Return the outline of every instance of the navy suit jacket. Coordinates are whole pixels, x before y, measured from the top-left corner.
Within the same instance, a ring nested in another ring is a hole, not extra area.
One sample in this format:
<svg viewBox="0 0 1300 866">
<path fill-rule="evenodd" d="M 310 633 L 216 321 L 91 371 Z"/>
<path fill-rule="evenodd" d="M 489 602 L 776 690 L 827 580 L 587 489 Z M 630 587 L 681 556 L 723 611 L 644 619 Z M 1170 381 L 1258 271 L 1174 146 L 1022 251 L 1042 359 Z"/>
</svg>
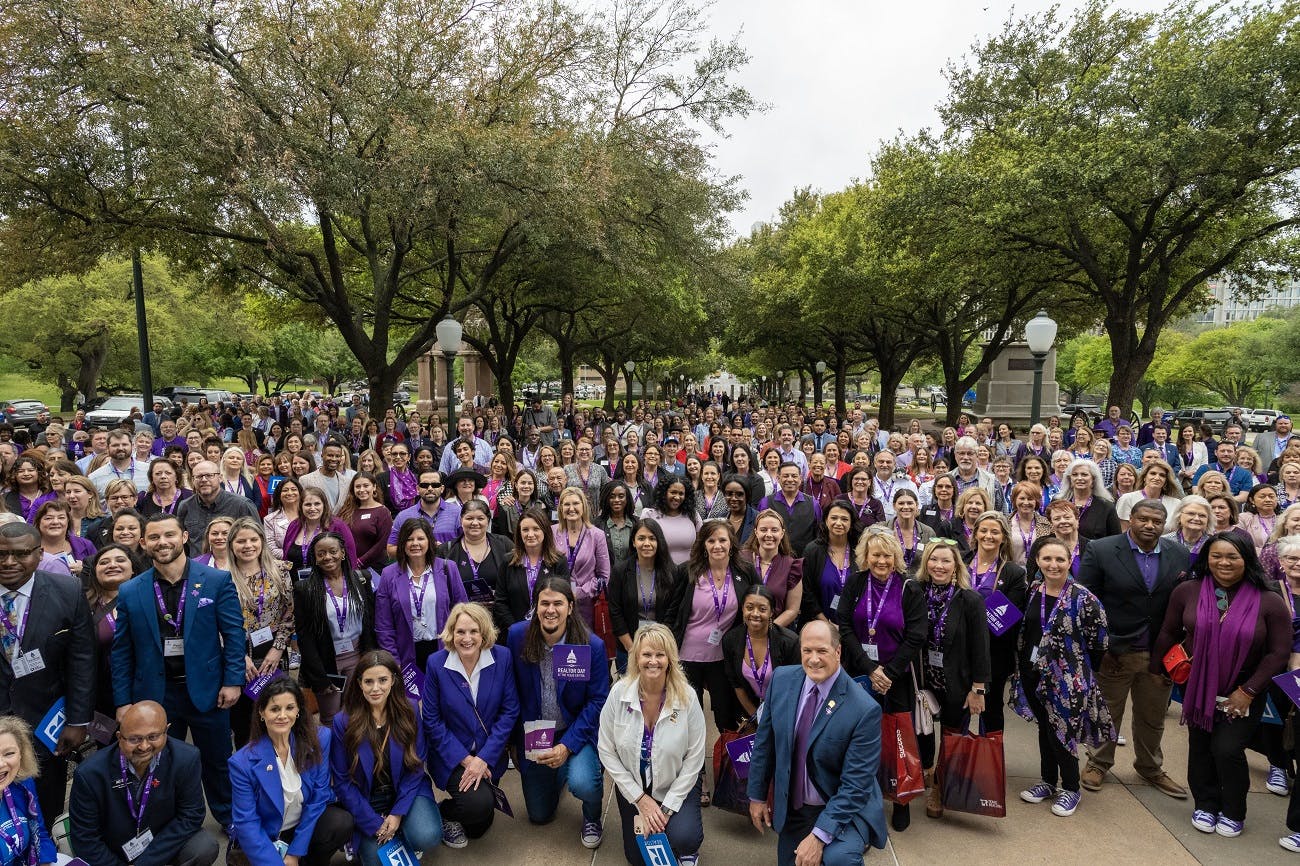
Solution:
<svg viewBox="0 0 1300 866">
<path fill-rule="evenodd" d="M 519 716 L 519 705 L 511 654 L 504 646 L 495 645 L 489 650 L 494 663 L 481 671 L 477 699 L 472 698 L 469 684 L 458 672 L 444 667 L 449 654 L 445 649 L 433 654 L 428 660 L 422 697 L 423 728 L 426 741 L 439 744 L 428 760 L 435 783 L 445 790 L 456 767 L 471 753 L 479 757 L 491 768 L 493 782 L 499 783 L 507 767 L 506 749 Z"/>
<path fill-rule="evenodd" d="M 877 778 L 881 753 L 881 707 L 841 666 L 828 695 L 810 730 L 807 759 L 809 779 L 827 803 L 815 824 L 833 838 L 840 838 L 844 827 L 851 824 L 861 837 L 873 847 L 884 848 L 887 836 L 882 795 Z M 774 782 L 773 826 L 781 832 L 788 817 L 797 709 L 806 675 L 801 665 L 779 666 L 773 673 L 752 753 L 748 782 L 748 797 L 759 802 L 767 798 L 769 784 Z"/>
<path fill-rule="evenodd" d="M 556 698 L 568 727 L 558 739 L 556 745 L 563 744 L 570 752 L 575 754 L 588 745 L 596 746 L 600 714 L 609 691 L 610 681 L 604 645 L 601 639 L 593 634 L 589 639 L 591 650 L 591 677 L 586 683 L 556 680 Z M 526 621 L 513 624 L 508 633 L 507 645 L 512 657 L 520 708 L 520 723 L 541 719 L 541 675 L 538 665 L 526 662 L 523 658 L 524 637 L 530 623 Z M 523 754 L 523 725 L 517 725 L 517 746 L 519 754 Z M 578 616 L 576 609 L 569 615 Z"/>
<path fill-rule="evenodd" d="M 377 814 L 369 803 L 374 773 L 374 750 L 369 740 L 363 740 L 357 749 L 356 757 L 358 762 L 356 773 L 352 772 L 353 755 L 347 753 L 344 739 L 348 718 L 346 714 L 340 713 L 332 720 L 332 740 L 328 756 L 334 780 L 334 792 L 340 804 L 355 819 L 356 829 L 353 845 L 359 845 L 362 836 L 374 836 L 386 816 Z M 406 816 L 416 796 L 424 795 L 432 800 L 433 793 L 424 769 L 426 750 L 424 737 L 417 726 L 415 750 L 422 763 L 418 769 L 408 769 L 404 762 L 404 748 L 390 737 L 386 761 L 397 796 L 388 814 Z"/>
<path fill-rule="evenodd" d="M 188 561 L 188 578 L 182 622 L 186 684 L 191 701 L 200 713 L 215 709 L 219 691 L 224 686 L 243 686 L 245 682 L 244 648 L 246 638 L 241 604 L 229 573 L 192 561 Z M 112 673 L 114 704 L 119 707 L 145 700 L 163 702 L 166 688 L 163 646 L 154 589 L 155 572 L 152 568 L 121 585 L 116 609 L 117 623 L 112 645 Z"/>
<path fill-rule="evenodd" d="M 268 737 L 263 736 L 232 755 L 228 761 L 232 790 L 232 820 L 234 836 L 253 866 L 283 866 L 283 859 L 274 846 L 283 826 L 284 798 L 274 749 Z M 302 780 L 302 811 L 295 835 L 287 853 L 299 857 L 306 856 L 316 823 L 334 797 L 331 785 L 330 755 L 331 739 L 329 729 L 319 728 L 321 761 L 305 771 L 298 767 Z"/>
<path fill-rule="evenodd" d="M 121 846 L 135 836 L 135 821 L 130 814 L 121 775 L 120 746 L 116 743 L 98 751 L 79 766 L 75 774 L 69 800 L 70 840 L 76 856 L 92 866 L 127 866 Z M 184 844 L 201 830 L 207 811 L 202 789 L 196 782 L 201 772 L 199 749 L 181 740 L 170 738 L 160 754 L 154 773 L 154 783 L 141 827 L 153 831 L 153 839 L 143 854 L 131 862 L 136 866 L 162 866 L 174 862 Z"/>
</svg>

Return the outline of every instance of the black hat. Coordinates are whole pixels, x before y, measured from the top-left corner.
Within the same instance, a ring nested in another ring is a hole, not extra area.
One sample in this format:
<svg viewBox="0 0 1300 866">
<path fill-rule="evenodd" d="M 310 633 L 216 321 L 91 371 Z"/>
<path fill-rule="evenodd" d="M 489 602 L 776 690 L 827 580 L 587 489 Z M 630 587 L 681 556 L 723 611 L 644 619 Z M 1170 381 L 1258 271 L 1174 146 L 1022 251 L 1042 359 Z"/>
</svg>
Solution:
<svg viewBox="0 0 1300 866">
<path fill-rule="evenodd" d="M 471 469 L 460 468 L 449 474 L 443 479 L 446 487 L 453 489 L 458 485 L 459 481 L 469 479 L 474 480 L 476 491 L 481 489 L 487 484 L 487 478 L 481 473 L 475 470 Z"/>
</svg>

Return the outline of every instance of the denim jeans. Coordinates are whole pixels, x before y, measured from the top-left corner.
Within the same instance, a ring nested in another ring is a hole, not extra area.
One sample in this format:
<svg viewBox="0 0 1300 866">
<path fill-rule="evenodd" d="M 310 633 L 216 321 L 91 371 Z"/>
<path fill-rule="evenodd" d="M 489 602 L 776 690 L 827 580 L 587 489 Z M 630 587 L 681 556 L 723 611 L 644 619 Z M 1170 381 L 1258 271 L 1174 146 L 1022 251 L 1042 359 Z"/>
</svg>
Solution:
<svg viewBox="0 0 1300 866">
<path fill-rule="evenodd" d="M 398 835 L 402 837 L 406 846 L 414 856 L 416 851 L 433 852 L 442 843 L 442 820 L 437 806 L 431 798 L 421 795 L 415 798 L 402 822 Z M 361 839 L 359 853 L 363 866 L 378 866 L 378 845 L 374 836 L 366 836 Z"/>
<path fill-rule="evenodd" d="M 567 784 L 571 793 L 582 802 L 584 821 L 599 822 L 601 814 L 603 797 L 603 770 L 594 744 L 589 743 L 567 760 L 559 769 L 553 769 L 522 758 L 519 767 L 524 798 L 529 820 L 534 823 L 543 824 L 552 820 L 558 805 L 561 789 Z"/>
</svg>

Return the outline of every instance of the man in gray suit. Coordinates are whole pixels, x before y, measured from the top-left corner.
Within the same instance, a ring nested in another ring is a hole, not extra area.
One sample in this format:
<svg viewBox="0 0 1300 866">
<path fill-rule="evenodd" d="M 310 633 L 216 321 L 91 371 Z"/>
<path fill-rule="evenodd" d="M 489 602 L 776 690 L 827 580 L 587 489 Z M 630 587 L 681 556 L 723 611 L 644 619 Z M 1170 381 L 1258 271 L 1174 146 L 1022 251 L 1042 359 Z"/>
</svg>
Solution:
<svg viewBox="0 0 1300 866">
<path fill-rule="evenodd" d="M 1259 453 L 1266 469 L 1284 451 L 1291 438 L 1293 426 L 1290 418 L 1285 415 L 1279 415 L 1275 422 L 1274 430 L 1261 433 L 1256 437 L 1253 448 Z"/>
</svg>

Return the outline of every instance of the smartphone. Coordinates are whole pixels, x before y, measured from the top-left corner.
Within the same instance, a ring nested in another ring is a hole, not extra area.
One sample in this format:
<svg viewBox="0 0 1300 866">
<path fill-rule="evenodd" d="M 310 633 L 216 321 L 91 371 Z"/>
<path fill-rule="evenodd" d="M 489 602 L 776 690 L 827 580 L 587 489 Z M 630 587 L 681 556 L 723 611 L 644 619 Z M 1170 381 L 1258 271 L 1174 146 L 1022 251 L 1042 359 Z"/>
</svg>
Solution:
<svg viewBox="0 0 1300 866">
<path fill-rule="evenodd" d="M 331 686 L 336 688 L 341 692 L 346 684 L 346 676 L 337 674 L 327 674 L 327 678 Z"/>
<path fill-rule="evenodd" d="M 644 820 L 640 814 L 636 814 L 633 819 L 634 829 L 635 835 L 642 836 L 647 835 Z"/>
</svg>

